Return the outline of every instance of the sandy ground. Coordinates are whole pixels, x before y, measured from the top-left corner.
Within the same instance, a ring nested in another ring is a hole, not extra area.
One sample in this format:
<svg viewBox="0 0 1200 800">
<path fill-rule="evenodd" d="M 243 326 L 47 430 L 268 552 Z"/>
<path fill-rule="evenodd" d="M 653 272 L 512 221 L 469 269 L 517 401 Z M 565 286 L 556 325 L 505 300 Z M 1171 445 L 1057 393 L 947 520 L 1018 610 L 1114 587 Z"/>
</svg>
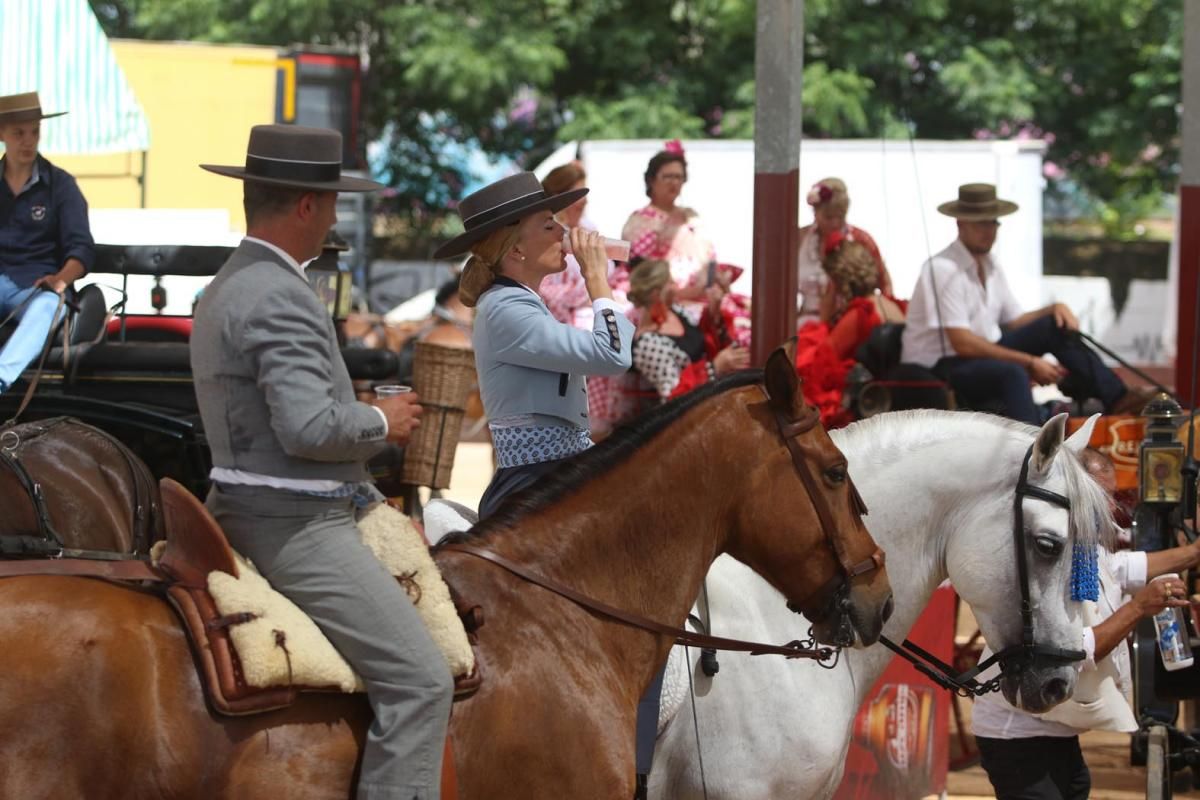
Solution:
<svg viewBox="0 0 1200 800">
<path fill-rule="evenodd" d="M 1129 737 L 1123 734 L 1091 733 L 1082 737 L 1086 760 L 1091 768 L 1093 783 L 1092 800 L 1133 800 L 1145 797 L 1145 769 L 1131 766 L 1129 759 Z M 492 475 L 492 456 L 490 443 L 463 442 L 458 448 L 450 487 L 443 492 L 443 496 L 475 508 Z M 994 797 L 984 770 L 977 766 L 949 774 L 948 800 L 971 800 Z M 960 621 L 960 635 L 969 635 L 974 625 L 969 618 Z M 1184 793 L 1176 791 L 1175 796 L 1181 798 L 1200 798 L 1200 790 Z M 965 705 L 963 710 L 969 726 L 970 702 L 962 701 Z"/>
</svg>

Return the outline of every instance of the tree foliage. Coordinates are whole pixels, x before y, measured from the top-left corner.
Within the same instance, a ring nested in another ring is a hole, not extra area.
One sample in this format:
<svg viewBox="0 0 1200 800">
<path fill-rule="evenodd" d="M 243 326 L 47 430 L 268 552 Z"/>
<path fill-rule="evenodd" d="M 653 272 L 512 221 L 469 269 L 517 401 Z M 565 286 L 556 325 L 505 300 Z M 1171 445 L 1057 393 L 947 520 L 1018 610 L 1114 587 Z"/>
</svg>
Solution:
<svg viewBox="0 0 1200 800">
<path fill-rule="evenodd" d="M 755 2 L 747 0 L 396 0 L 90 0 L 111 36 L 285 45 L 311 43 L 356 48 L 369 59 L 368 134 L 388 137 L 388 168 L 402 208 L 415 216 L 446 207 L 468 182 L 462 147 L 533 163 L 558 142 L 585 137 L 747 137 L 753 134 Z M 1117 233 L 1174 189 L 1178 162 L 1182 2 L 1171 0 L 806 0 L 805 135 L 820 137 L 1046 138 L 1051 189 L 1086 197 L 1091 212 Z"/>
</svg>

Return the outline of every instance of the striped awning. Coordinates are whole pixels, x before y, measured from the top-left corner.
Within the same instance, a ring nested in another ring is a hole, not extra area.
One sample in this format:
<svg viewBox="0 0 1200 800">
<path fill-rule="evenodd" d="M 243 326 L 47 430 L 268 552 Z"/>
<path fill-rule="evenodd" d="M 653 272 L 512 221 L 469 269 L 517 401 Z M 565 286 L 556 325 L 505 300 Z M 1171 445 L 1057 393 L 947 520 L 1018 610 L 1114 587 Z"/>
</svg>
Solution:
<svg viewBox="0 0 1200 800">
<path fill-rule="evenodd" d="M 149 146 L 149 126 L 145 114 L 128 83 L 87 0 L 0 0 L 0 96 L 37 90 L 44 112 L 68 111 L 67 115 L 43 122 L 40 147 L 42 153 L 79 155 L 147 150 Z"/>
</svg>

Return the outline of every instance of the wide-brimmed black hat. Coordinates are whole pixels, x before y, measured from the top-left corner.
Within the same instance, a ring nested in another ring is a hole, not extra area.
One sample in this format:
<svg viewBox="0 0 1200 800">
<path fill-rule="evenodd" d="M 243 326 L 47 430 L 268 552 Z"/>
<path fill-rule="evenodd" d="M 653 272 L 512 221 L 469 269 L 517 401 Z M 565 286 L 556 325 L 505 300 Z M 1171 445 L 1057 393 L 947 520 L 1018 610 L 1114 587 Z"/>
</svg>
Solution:
<svg viewBox="0 0 1200 800">
<path fill-rule="evenodd" d="M 289 125 L 255 125 L 250 131 L 245 166 L 199 165 L 205 170 L 228 177 L 287 187 L 309 189 L 314 191 L 363 192 L 384 188 L 383 184 L 371 180 L 341 176 L 343 152 L 341 134 L 335 130 Z"/>
<path fill-rule="evenodd" d="M 439 248 L 434 254 L 434 258 L 441 259 L 463 254 L 475 243 L 494 231 L 539 210 L 560 211 L 587 194 L 588 188 L 572 190 L 554 195 L 547 195 L 537 178 L 532 172 L 522 172 L 502 179 L 462 199 L 458 209 L 465 231 Z"/>
<path fill-rule="evenodd" d="M 943 214 L 963 221 L 976 222 L 992 220 L 1013 213 L 1019 209 L 1017 204 L 1007 200 L 997 199 L 995 185 L 982 183 L 962 184 L 958 191 L 958 199 L 939 205 L 938 211 Z"/>
<path fill-rule="evenodd" d="M 0 125 L 30 122 L 64 115 L 68 112 L 43 113 L 37 91 L 4 96 L 0 96 Z"/>
</svg>

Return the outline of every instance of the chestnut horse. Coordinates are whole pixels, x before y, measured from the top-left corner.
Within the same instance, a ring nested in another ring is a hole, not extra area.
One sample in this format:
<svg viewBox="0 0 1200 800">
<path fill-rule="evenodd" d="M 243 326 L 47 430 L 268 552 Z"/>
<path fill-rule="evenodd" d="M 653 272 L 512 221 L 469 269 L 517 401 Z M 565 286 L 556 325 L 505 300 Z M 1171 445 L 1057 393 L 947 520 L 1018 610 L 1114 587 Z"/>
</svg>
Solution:
<svg viewBox="0 0 1200 800">
<path fill-rule="evenodd" d="M 156 482 L 143 462 L 122 443 L 104 431 L 68 417 L 58 417 L 0 428 L 0 537 L 21 536 L 52 541 L 55 536 L 66 550 L 80 549 L 146 554 L 153 542 L 162 537 L 161 505 Z"/>
<path fill-rule="evenodd" d="M 849 576 L 842 564 L 862 562 L 878 552 L 861 521 L 843 457 L 804 404 L 790 359 L 779 350 L 763 372 L 738 373 L 663 407 L 570 462 L 543 483 L 513 497 L 492 517 L 461 537 L 600 601 L 671 624 L 682 623 L 715 556 L 726 552 L 754 568 L 829 642 L 851 629 L 861 644 L 874 642 L 891 609 L 891 592 L 884 568 Z M 304 695 L 288 709 L 242 718 L 219 718 L 206 705 L 189 647 L 170 607 L 150 591 L 94 579 L 38 576 L 0 580 L 0 780 L 2 797 L 85 796 L 99 798 L 348 798 L 352 793 L 370 709 L 360 696 Z M 477 648 L 485 680 L 477 695 L 456 705 L 450 723 L 462 799 L 508 798 L 631 798 L 634 791 L 634 729 L 637 702 L 671 649 L 672 638 L 617 624 L 464 552 L 442 551 L 438 564 L 463 596 L 486 610 Z"/>
</svg>

